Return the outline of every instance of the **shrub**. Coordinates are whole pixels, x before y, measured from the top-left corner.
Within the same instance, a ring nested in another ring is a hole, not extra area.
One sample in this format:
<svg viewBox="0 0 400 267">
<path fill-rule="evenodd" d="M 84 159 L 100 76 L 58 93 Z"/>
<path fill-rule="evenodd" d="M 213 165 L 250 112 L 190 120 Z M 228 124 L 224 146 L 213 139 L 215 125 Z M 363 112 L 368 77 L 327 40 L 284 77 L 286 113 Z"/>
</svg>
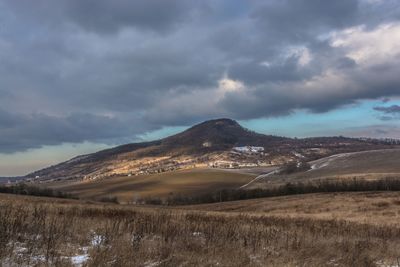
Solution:
<svg viewBox="0 0 400 267">
<path fill-rule="evenodd" d="M 100 202 L 104 202 L 111 203 L 119 204 L 118 198 L 114 196 L 105 196 L 107 197 L 103 197 L 99 199 Z"/>
<path fill-rule="evenodd" d="M 309 170 L 311 167 L 307 162 L 303 161 L 291 161 L 282 166 L 279 171 L 280 174 L 290 174 L 298 172 L 305 171 Z"/>
</svg>

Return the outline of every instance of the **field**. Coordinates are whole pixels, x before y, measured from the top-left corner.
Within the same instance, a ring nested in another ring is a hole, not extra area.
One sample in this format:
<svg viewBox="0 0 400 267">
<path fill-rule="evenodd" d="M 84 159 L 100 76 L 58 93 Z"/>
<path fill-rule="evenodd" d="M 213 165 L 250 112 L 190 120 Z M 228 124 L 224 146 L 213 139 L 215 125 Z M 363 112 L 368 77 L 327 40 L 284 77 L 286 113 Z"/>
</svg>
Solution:
<svg viewBox="0 0 400 267">
<path fill-rule="evenodd" d="M 400 225 L 400 192 L 347 192 L 345 193 L 322 193 L 303 195 L 297 195 L 256 199 L 208 204 L 203 204 L 183 207 L 186 209 L 209 211 L 244 213 L 265 214 L 282 217 L 317 219 L 337 219 L 361 223 L 393 226 Z"/>
<path fill-rule="evenodd" d="M 400 224 L 393 217 L 398 217 L 400 195 L 396 193 L 376 193 L 372 198 L 370 194 L 354 194 L 349 193 L 336 195 L 310 195 L 274 198 L 261 200 L 186 207 L 147 207 L 110 204 L 0 194 L 0 265 L 7 266 L 189 266 L 397 266 L 400 258 Z M 318 214 L 325 209 L 329 209 L 336 215 L 324 217 Z M 359 208 L 363 215 L 350 218 L 347 214 Z M 347 210 L 346 202 L 350 200 L 354 201 Z M 391 213 L 383 214 L 388 207 Z M 364 202 L 355 202 L 364 198 Z M 374 217 L 373 221 L 365 219 Z M 377 212 L 382 216 L 375 216 Z"/>
<path fill-rule="evenodd" d="M 104 197 L 117 197 L 120 202 L 131 202 L 137 199 L 153 196 L 159 197 L 163 197 L 167 196 L 171 193 L 178 194 L 196 194 L 228 188 L 237 188 L 252 180 L 257 175 L 249 173 L 239 173 L 213 169 L 191 169 L 151 175 L 133 176 L 129 177 L 127 176 L 113 177 L 103 180 L 88 182 L 60 183 L 51 185 L 52 188 L 73 194 L 81 198 L 92 199 L 98 199 Z"/>
<path fill-rule="evenodd" d="M 359 266 L 400 267 L 400 194 L 398 182 L 400 150 L 386 150 L 336 155 L 311 162 L 312 170 L 285 175 L 271 175 L 251 183 L 249 187 L 275 185 L 281 183 L 307 181 L 341 179 L 335 186 L 342 191 L 334 193 L 321 183 L 319 193 L 302 192 L 308 185 L 295 187 L 283 186 L 293 190 L 281 191 L 290 195 L 207 204 L 171 206 L 131 205 L 136 199 L 153 196 L 160 197 L 169 197 L 173 194 L 197 195 L 227 188 L 236 189 L 254 180 L 260 172 L 264 173 L 275 169 L 243 170 L 195 169 L 143 176 L 123 176 L 89 182 L 60 182 L 52 184 L 53 188 L 79 196 L 81 200 L 0 194 L 0 266 L 137 266 L 144 267 L 179 266 Z M 122 204 L 95 202 L 105 196 L 115 196 Z M 365 192 L 344 192 L 347 186 L 355 185 Z M 350 177 L 359 177 L 367 180 L 347 179 Z M 375 180 L 382 177 L 390 179 Z M 221 193 L 217 201 L 222 199 Z"/>
<path fill-rule="evenodd" d="M 295 182 L 319 179 L 331 179 L 361 177 L 367 179 L 374 179 L 388 177 L 398 177 L 400 173 L 400 149 L 390 149 L 386 150 L 379 150 L 360 152 L 339 154 L 317 160 L 309 163 L 311 167 L 311 170 L 286 175 L 269 175 L 264 179 L 260 179 L 257 183 L 253 183 L 249 188 L 266 187 L 270 186 L 272 184 L 278 184 L 290 182 Z"/>
</svg>

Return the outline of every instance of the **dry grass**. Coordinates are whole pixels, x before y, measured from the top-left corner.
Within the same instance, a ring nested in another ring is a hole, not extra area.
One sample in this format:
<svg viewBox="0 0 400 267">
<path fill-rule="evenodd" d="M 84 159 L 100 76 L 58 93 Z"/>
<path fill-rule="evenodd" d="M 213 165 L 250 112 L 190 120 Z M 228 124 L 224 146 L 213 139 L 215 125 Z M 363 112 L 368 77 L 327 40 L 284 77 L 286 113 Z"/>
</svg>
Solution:
<svg viewBox="0 0 400 267">
<path fill-rule="evenodd" d="M 348 192 L 344 193 L 322 193 L 302 195 L 296 195 L 236 201 L 186 206 L 179 207 L 185 209 L 209 211 L 261 214 L 272 216 L 298 218 L 321 219 L 338 219 L 353 222 L 380 225 L 394 226 L 395 227 L 400 226 L 400 192 Z"/>
<path fill-rule="evenodd" d="M 76 256 L 81 255 L 85 260 L 85 266 L 377 266 L 381 264 L 397 264 L 400 248 L 400 228 L 396 225 L 377 225 L 353 222 L 338 219 L 324 219 L 281 216 L 273 216 L 269 213 L 239 213 L 184 210 L 165 208 L 136 207 L 119 205 L 88 203 L 70 200 L 57 200 L 42 198 L 0 195 L 0 261 L 3 265 L 28 266 L 71 266 Z M 399 204 L 393 195 L 393 199 L 376 199 L 376 207 L 380 208 Z M 281 203 L 286 198 L 280 198 Z"/>
<path fill-rule="evenodd" d="M 211 169 L 191 169 L 151 175 L 111 177 L 107 179 L 91 182 L 77 182 L 72 184 L 68 183 L 64 184 L 55 184 L 51 185 L 52 188 L 73 194 L 79 197 L 84 198 L 98 199 L 107 196 L 116 196 L 121 202 L 130 202 L 136 199 L 152 196 L 162 197 L 168 195 L 173 192 L 175 194 L 197 194 L 207 192 L 211 190 L 216 190 L 230 188 L 237 188 L 253 179 L 256 175 L 245 173 L 235 173 L 221 170 Z"/>
<path fill-rule="evenodd" d="M 285 175 L 272 175 L 265 179 L 253 184 L 249 188 L 269 187 L 272 184 L 280 184 L 290 182 L 294 182 L 321 179 L 344 179 L 358 177 L 358 178 L 373 179 L 378 179 L 390 177 L 398 177 L 400 173 L 400 149 L 388 149 L 384 150 L 378 150 L 359 152 L 340 155 L 336 155 L 311 162 L 310 165 L 318 164 L 319 168 L 313 170 Z"/>
</svg>

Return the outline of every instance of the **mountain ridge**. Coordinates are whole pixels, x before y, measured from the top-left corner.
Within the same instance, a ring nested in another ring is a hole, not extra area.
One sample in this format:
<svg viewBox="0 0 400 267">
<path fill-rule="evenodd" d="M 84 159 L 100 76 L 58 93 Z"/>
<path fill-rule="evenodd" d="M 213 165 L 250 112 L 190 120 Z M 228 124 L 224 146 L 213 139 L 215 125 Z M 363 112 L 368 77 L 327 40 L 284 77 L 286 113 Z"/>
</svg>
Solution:
<svg viewBox="0 0 400 267">
<path fill-rule="evenodd" d="M 302 160 L 319 158 L 333 153 L 357 151 L 372 149 L 388 148 L 392 145 L 376 140 L 370 141 L 344 137 L 324 137 L 299 139 L 262 134 L 251 131 L 241 126 L 237 121 L 226 118 L 205 121 L 195 125 L 180 133 L 153 141 L 127 144 L 85 155 L 75 157 L 65 162 L 28 174 L 27 178 L 34 178 L 42 180 L 55 179 L 93 179 L 111 177 L 115 175 L 133 175 L 147 173 L 154 173 L 199 166 L 220 165 L 226 166 L 237 165 L 273 165 L 282 164 L 291 160 Z M 254 146 L 262 148 L 263 152 L 255 153 L 245 153 L 233 151 L 233 147 L 245 147 Z"/>
</svg>

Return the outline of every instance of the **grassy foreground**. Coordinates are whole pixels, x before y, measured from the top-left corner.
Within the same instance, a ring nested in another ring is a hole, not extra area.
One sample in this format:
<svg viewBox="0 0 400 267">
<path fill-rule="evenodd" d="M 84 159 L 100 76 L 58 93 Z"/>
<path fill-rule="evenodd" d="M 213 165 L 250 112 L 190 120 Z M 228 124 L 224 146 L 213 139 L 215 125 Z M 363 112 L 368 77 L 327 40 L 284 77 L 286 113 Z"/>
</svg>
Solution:
<svg viewBox="0 0 400 267">
<path fill-rule="evenodd" d="M 397 264 L 400 250 L 400 228 L 396 226 L 377 225 L 346 221 L 339 219 L 294 218 L 264 214 L 197 211 L 151 207 L 136 207 L 119 205 L 88 203 L 72 200 L 0 195 L 0 265 L 7 266 L 161 266 L 387 266 Z"/>
</svg>

